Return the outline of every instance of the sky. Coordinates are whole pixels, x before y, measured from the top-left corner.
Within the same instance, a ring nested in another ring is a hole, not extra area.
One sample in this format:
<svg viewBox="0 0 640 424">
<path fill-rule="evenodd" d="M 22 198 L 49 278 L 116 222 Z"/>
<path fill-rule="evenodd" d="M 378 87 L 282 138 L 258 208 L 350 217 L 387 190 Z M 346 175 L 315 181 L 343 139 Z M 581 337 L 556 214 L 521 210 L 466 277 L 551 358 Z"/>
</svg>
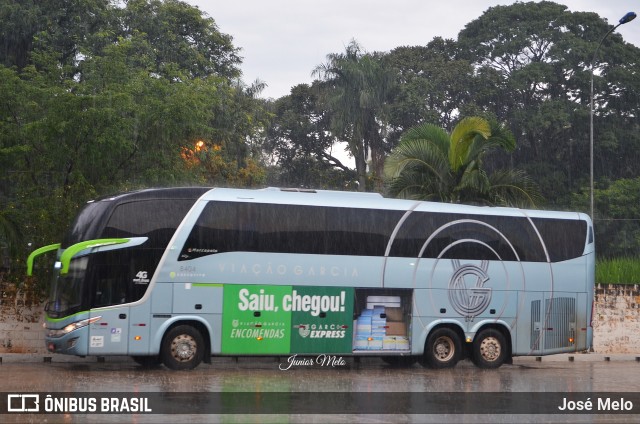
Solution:
<svg viewBox="0 0 640 424">
<path fill-rule="evenodd" d="M 455 39 L 466 24 L 479 17 L 491 6 L 514 4 L 514 1 L 465 0 L 324 0 L 320 1 L 302 0 L 184 0 L 214 19 L 220 31 L 233 37 L 233 45 L 241 49 L 243 80 L 248 85 L 258 79 L 267 85 L 261 96 L 275 99 L 288 94 L 294 85 L 313 82 L 312 72 L 315 67 L 326 62 L 326 56 L 331 53 L 343 53 L 350 40 L 355 39 L 366 52 L 387 52 L 397 47 L 425 45 L 437 36 Z M 613 25 L 630 10 L 640 14 L 640 0 L 555 0 L 560 4 L 566 5 L 570 11 L 588 11 L 596 13 Z M 640 47 L 640 18 L 619 27 L 617 31 L 626 41 Z"/>
</svg>

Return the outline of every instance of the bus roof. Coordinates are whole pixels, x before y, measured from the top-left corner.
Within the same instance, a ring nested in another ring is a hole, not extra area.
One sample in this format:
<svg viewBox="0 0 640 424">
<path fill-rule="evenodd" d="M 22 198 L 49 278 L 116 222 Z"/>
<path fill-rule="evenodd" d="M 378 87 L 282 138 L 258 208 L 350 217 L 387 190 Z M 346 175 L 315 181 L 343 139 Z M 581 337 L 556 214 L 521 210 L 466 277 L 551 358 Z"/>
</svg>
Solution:
<svg viewBox="0 0 640 424">
<path fill-rule="evenodd" d="M 547 218 L 585 220 L 590 222 L 588 215 L 582 213 L 512 208 L 508 207 L 497 207 L 477 206 L 436 202 L 386 198 L 377 193 L 303 189 L 270 187 L 262 189 L 246 189 L 214 188 L 203 195 L 201 199 L 208 201 L 212 200 L 305 205 L 320 206 L 365 208 L 395 210 L 410 210 L 449 213 L 484 215 L 526 216 L 538 218 Z"/>
</svg>

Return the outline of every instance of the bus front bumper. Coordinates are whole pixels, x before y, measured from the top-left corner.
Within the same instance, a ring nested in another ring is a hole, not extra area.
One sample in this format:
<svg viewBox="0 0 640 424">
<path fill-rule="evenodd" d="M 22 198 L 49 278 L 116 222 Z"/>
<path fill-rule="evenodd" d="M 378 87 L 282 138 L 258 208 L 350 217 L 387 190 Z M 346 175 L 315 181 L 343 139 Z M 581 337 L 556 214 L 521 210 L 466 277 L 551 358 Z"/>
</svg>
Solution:
<svg viewBox="0 0 640 424">
<path fill-rule="evenodd" d="M 48 351 L 54 353 L 82 356 L 88 355 L 89 341 L 89 324 L 95 319 L 85 319 L 72 322 L 65 325 L 59 325 L 45 324 L 45 344 Z"/>
</svg>

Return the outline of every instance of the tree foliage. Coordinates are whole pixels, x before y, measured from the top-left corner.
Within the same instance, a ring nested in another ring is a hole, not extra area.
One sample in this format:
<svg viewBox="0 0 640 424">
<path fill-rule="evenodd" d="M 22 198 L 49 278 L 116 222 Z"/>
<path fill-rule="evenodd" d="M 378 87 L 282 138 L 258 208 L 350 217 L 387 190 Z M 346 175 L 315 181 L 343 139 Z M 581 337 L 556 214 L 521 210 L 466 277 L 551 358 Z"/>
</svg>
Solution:
<svg viewBox="0 0 640 424">
<path fill-rule="evenodd" d="M 561 202 L 572 192 L 580 189 L 587 181 L 585 171 L 589 169 L 589 108 L 591 67 L 594 66 L 596 115 L 594 125 L 598 141 L 595 154 L 599 176 L 612 176 L 623 170 L 628 172 L 619 176 L 631 176 L 634 158 L 626 155 L 620 164 L 621 168 L 607 166 L 608 151 L 618 150 L 622 138 L 632 137 L 637 121 L 639 103 L 633 89 L 639 77 L 632 69 L 636 68 L 640 57 L 638 48 L 625 43 L 619 34 L 613 32 L 606 40 L 592 65 L 595 48 L 611 26 L 594 13 L 568 11 L 566 6 L 547 1 L 491 7 L 480 17 L 466 25 L 459 35 L 458 42 L 463 55 L 476 67 L 478 76 L 487 80 L 486 86 L 493 88 L 476 99 L 477 104 L 492 111 L 501 122 L 507 122 L 518 140 L 518 148 L 514 153 L 513 160 L 528 169 L 533 177 L 542 181 L 541 187 L 552 202 Z M 550 168 L 558 171 L 553 179 L 545 178 Z"/>
<path fill-rule="evenodd" d="M 336 139 L 347 143 L 350 154 L 355 158 L 356 172 L 360 190 L 365 192 L 367 185 L 367 158 L 371 157 L 373 178 L 380 182 L 385 153 L 385 127 L 386 121 L 384 105 L 392 86 L 392 75 L 374 55 L 365 53 L 356 41 L 352 40 L 343 53 L 327 55 L 327 62 L 316 67 L 313 73 L 321 78 L 323 99 L 327 108 L 330 112 L 330 130 Z"/>
<path fill-rule="evenodd" d="M 292 88 L 290 94 L 279 99 L 272 105 L 273 117 L 266 136 L 264 150 L 270 152 L 272 160 L 278 172 L 272 179 L 274 185 L 314 188 L 344 189 L 350 187 L 355 174 L 333 154 L 334 136 L 329 132 L 330 120 L 329 113 L 320 100 L 318 87 L 301 84 Z"/>
<path fill-rule="evenodd" d="M 423 124 L 408 130 L 402 137 L 399 144 L 392 152 L 385 164 L 385 171 L 389 184 L 390 195 L 406 198 L 448 202 L 511 206 L 535 206 L 540 197 L 535 186 L 529 178 L 519 171 L 505 170 L 488 173 L 483 166 L 484 157 L 494 149 L 513 150 L 516 142 L 509 131 L 480 117 L 470 117 L 460 120 L 449 135 L 441 128 L 431 124 Z"/>
<path fill-rule="evenodd" d="M 4 170 L 0 184 L 0 240 L 15 247 L 17 266 L 26 255 L 27 244 L 40 245 L 58 241 L 80 205 L 95 196 L 142 187 L 168 185 L 216 184 L 247 186 L 259 185 L 266 179 L 261 151 L 255 140 L 261 139 L 268 116 L 266 103 L 257 97 L 262 86 L 259 82 L 247 87 L 240 79 L 238 48 L 233 46 L 231 37 L 219 31 L 214 20 L 182 1 L 131 0 L 121 4 L 104 0 L 55 0 L 40 2 L 0 0 L 0 88 L 4 94 L 0 100 L 0 162 Z M 194 147 L 199 140 L 205 143 L 217 154 L 200 154 L 197 163 L 185 159 L 183 152 Z"/>
<path fill-rule="evenodd" d="M 339 189 L 382 190 L 383 163 L 391 169 L 393 194 L 449 201 L 491 204 L 532 204 L 520 195 L 530 193 L 537 206 L 588 211 L 589 180 L 589 85 L 593 70 L 595 114 L 596 237 L 600 255 L 618 254 L 640 246 L 635 235 L 640 218 L 631 204 L 640 146 L 640 49 L 625 42 L 617 31 L 610 34 L 594 57 L 594 51 L 612 25 L 594 13 L 570 12 L 567 7 L 549 1 L 516 3 L 492 7 L 466 25 L 456 39 L 435 38 L 417 46 L 400 46 L 388 52 L 366 53 L 355 40 L 311 71 L 317 79 L 311 85 L 295 84 L 288 95 L 273 101 L 259 98 L 263 82 L 246 83 L 241 80 L 239 51 L 230 35 L 222 33 L 214 20 L 181 0 L 49 0 L 40 2 L 0 0 L 0 163 L 0 246 L 10 246 L 17 264 L 29 242 L 38 245 L 57 241 L 82 202 L 95 196 L 146 186 L 203 184 L 259 187 L 268 184 Z M 346 146 L 356 165 L 354 170 L 339 159 L 339 143 Z M 527 187 L 533 179 L 547 202 L 542 205 Z M 465 117 L 485 116 L 487 127 Z"/>
</svg>

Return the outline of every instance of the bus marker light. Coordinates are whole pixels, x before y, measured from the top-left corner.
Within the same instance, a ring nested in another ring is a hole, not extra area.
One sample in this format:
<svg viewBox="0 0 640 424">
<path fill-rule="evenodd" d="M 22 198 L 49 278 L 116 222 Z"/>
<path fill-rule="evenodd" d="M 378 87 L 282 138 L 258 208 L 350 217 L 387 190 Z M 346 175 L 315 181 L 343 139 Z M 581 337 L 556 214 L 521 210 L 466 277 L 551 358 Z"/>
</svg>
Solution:
<svg viewBox="0 0 640 424">
<path fill-rule="evenodd" d="M 263 339 L 263 337 L 257 337 L 258 342 L 259 341 L 262 341 Z"/>
<path fill-rule="evenodd" d="M 141 336 L 136 336 L 135 335 L 134 340 L 139 341 L 142 339 Z"/>
<path fill-rule="evenodd" d="M 572 344 L 574 343 L 574 338 L 572 337 L 570 338 L 569 339 L 569 343 Z"/>
</svg>

